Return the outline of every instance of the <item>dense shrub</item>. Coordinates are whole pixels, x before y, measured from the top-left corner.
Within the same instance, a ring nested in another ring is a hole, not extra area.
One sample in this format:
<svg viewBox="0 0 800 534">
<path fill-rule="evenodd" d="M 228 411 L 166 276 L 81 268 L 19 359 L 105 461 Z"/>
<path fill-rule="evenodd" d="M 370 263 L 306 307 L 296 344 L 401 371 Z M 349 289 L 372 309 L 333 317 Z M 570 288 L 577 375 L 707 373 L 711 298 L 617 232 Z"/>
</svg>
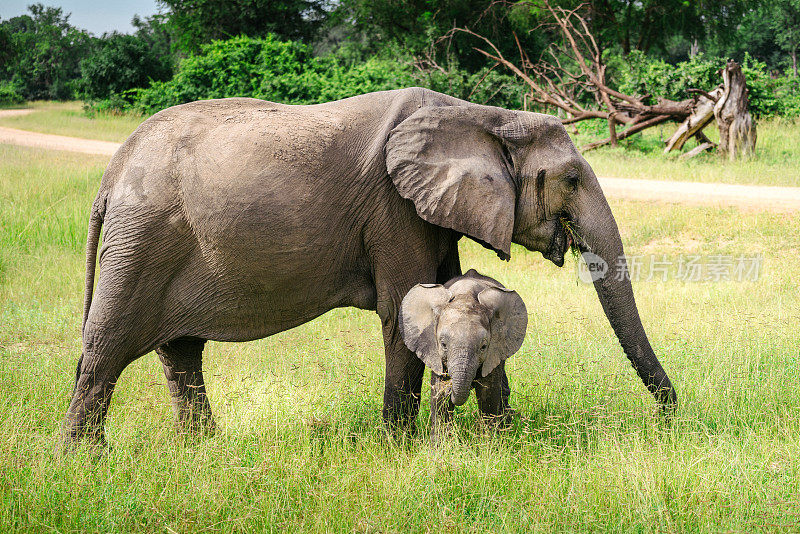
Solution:
<svg viewBox="0 0 800 534">
<path fill-rule="evenodd" d="M 397 56 L 390 59 L 372 58 L 359 62 L 352 62 L 336 54 L 315 58 L 310 47 L 299 42 L 278 40 L 274 35 L 261 38 L 238 37 L 204 45 L 199 53 L 188 57 L 181 62 L 172 80 L 151 83 L 147 88 L 116 94 L 98 106 L 106 108 L 118 107 L 149 113 L 177 104 L 203 99 L 245 96 L 292 104 L 310 104 L 330 101 L 368 92 L 423 85 L 464 98 L 470 97 L 473 101 L 519 108 L 521 92 L 512 77 L 485 71 L 470 75 L 456 68 L 444 73 L 421 74 L 413 69 L 410 58 Z M 474 85 L 482 79 L 481 85 L 473 92 Z"/>
<path fill-rule="evenodd" d="M 10 83 L 4 82 L 0 82 L 0 106 L 4 106 L 23 103 L 25 100 L 16 87 Z"/>
<path fill-rule="evenodd" d="M 493 69 L 486 67 L 474 73 L 470 73 L 456 65 L 451 65 L 445 72 L 435 70 L 427 74 L 416 76 L 418 84 L 428 88 L 479 104 L 493 105 L 510 109 L 523 109 L 523 95 L 526 91 L 523 83 L 515 76 L 503 73 L 498 69 Z"/>
</svg>

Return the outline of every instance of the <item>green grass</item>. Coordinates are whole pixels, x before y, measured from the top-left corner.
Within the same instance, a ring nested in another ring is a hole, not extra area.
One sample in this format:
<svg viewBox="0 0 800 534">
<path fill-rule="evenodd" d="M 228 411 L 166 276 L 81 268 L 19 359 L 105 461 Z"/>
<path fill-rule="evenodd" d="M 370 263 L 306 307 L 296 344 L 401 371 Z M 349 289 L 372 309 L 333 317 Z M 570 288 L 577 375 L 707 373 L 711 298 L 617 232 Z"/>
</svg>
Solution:
<svg viewBox="0 0 800 534">
<path fill-rule="evenodd" d="M 79 102 L 60 102 L 38 101 L 23 106 L 36 110 L 31 114 L 6 117 L 0 117 L 0 126 L 27 130 L 44 133 L 115 142 L 123 142 L 146 117 L 127 115 L 118 116 L 107 114 L 98 114 L 92 117 L 88 116 L 83 109 L 83 104 Z"/>
<path fill-rule="evenodd" d="M 522 415 L 512 430 L 497 435 L 482 430 L 473 399 L 457 414 L 458 439 L 434 449 L 424 437 L 394 446 L 383 440 L 380 421 L 383 363 L 379 321 L 374 313 L 340 309 L 298 328 L 254 343 L 209 343 L 204 359 L 210 398 L 221 430 L 214 438 L 183 441 L 174 436 L 164 376 L 153 353 L 135 362 L 123 373 L 112 403 L 106 430 L 114 451 L 99 460 L 84 452 L 62 458 L 53 456 L 60 422 L 69 400 L 78 354 L 87 214 L 104 166 L 105 159 L 0 145 L 0 531 L 130 531 L 497 532 L 607 531 L 624 532 L 788 532 L 800 529 L 800 397 L 797 393 L 800 254 L 800 216 L 612 201 L 628 254 L 659 255 L 764 253 L 764 273 L 758 282 L 686 283 L 675 281 L 634 283 L 640 310 L 652 343 L 678 389 L 680 407 L 671 425 L 658 419 L 653 401 L 624 358 L 591 287 L 576 283 L 573 262 L 561 270 L 515 245 L 508 264 L 468 240 L 462 243 L 463 268 L 474 267 L 520 291 L 532 314 L 524 346 L 508 362 L 513 404 Z M 427 430 L 428 392 L 424 387 L 420 429 Z"/>
<path fill-rule="evenodd" d="M 716 152 L 705 153 L 689 160 L 678 159 L 679 154 L 663 155 L 664 142 L 673 134 L 676 126 L 667 124 L 662 127 L 656 127 L 622 141 L 619 148 L 603 147 L 583 154 L 598 176 L 625 178 L 691 181 L 722 183 L 792 186 L 800 186 L 800 123 L 790 120 L 772 119 L 757 122 L 757 144 L 756 157 L 746 161 L 729 162 L 720 158 Z M 583 134 L 575 136 L 578 147 L 608 134 L 604 128 L 591 136 Z M 712 141 L 718 142 L 718 132 L 716 124 L 712 122 L 704 131 Z M 685 145 L 684 152 L 694 147 L 696 143 L 692 140 Z"/>
</svg>

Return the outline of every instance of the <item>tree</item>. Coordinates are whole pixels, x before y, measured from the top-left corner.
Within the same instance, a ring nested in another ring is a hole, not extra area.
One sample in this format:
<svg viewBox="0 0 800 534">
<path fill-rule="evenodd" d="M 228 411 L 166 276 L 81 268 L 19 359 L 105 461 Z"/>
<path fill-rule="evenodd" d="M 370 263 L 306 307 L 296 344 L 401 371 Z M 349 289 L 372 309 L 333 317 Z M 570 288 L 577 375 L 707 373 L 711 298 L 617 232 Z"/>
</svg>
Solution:
<svg viewBox="0 0 800 534">
<path fill-rule="evenodd" d="M 584 151 L 609 143 L 616 146 L 618 138 L 623 138 L 669 120 L 685 120 L 691 113 L 691 99 L 678 102 L 660 97 L 655 105 L 647 103 L 650 95 L 629 95 L 617 90 L 608 80 L 603 48 L 591 30 L 584 6 L 568 9 L 543 1 L 542 6 L 549 18 L 548 27 L 555 28 L 559 36 L 537 62 L 531 61 L 528 54 L 520 44 L 518 48 L 519 63 L 508 60 L 491 40 L 465 28 L 455 28 L 450 35 L 463 33 L 480 39 L 486 46 L 475 49 L 497 65 L 503 65 L 521 79 L 529 88 L 528 99 L 544 107 L 555 108 L 564 116 L 562 123 L 567 124 L 594 119 L 607 120 L 609 127 L 609 139 L 586 146 Z M 620 123 L 629 127 L 617 136 L 616 128 Z"/>
<path fill-rule="evenodd" d="M 112 33 L 94 41 L 92 52 L 80 62 L 81 77 L 80 90 L 83 96 L 92 100 L 107 98 L 113 94 L 118 94 L 129 89 L 147 86 L 151 80 L 159 81 L 169 79 L 172 73 L 170 55 L 161 55 L 144 39 L 136 35 Z"/>
<path fill-rule="evenodd" d="M 62 99 L 74 97 L 74 81 L 79 75 L 79 61 L 88 51 L 91 38 L 89 34 L 72 26 L 69 22 L 69 14 L 65 15 L 61 8 L 46 7 L 41 4 L 34 4 L 29 7 L 30 15 L 21 15 L 2 22 L 4 37 L 10 44 L 10 52 L 6 51 L 7 58 L 5 73 L 6 81 L 10 81 L 26 99 Z"/>
<path fill-rule="evenodd" d="M 770 7 L 774 15 L 770 18 L 772 30 L 774 30 L 775 40 L 782 50 L 788 53 L 791 57 L 793 74 L 795 78 L 798 77 L 798 48 L 800 48 L 800 0 L 773 0 Z"/>
<path fill-rule="evenodd" d="M 283 39 L 309 41 L 313 38 L 324 20 L 327 12 L 326 0 L 159 0 L 159 4 L 168 10 L 168 22 L 174 33 L 177 45 L 186 52 L 197 52 L 202 44 L 218 39 L 226 39 L 240 35 L 255 37 L 262 37 L 271 32 Z"/>
<path fill-rule="evenodd" d="M 172 68 L 172 52 L 173 38 L 170 26 L 166 16 L 162 14 L 157 14 L 143 19 L 135 14 L 131 22 L 133 26 L 136 30 L 135 35 L 147 43 L 152 52 L 164 60 L 169 61 Z"/>
<path fill-rule="evenodd" d="M 518 63 L 508 60 L 491 40 L 466 28 L 454 28 L 450 34 L 467 34 L 480 40 L 485 46 L 475 49 L 492 61 L 509 69 L 529 87 L 528 99 L 542 106 L 559 110 L 564 125 L 587 120 L 604 120 L 608 122 L 609 138 L 581 147 L 585 151 L 607 144 L 615 146 L 618 140 L 667 121 L 684 121 L 675 136 L 668 144 L 667 151 L 680 148 L 688 137 L 694 136 L 708 142 L 701 130 L 715 115 L 720 129 L 720 152 L 729 154 L 732 158 L 738 155 L 753 155 L 756 139 L 755 125 L 750 115 L 745 78 L 740 65 L 732 61 L 723 69 L 724 87 L 710 92 L 694 88 L 695 98 L 676 101 L 659 97 L 655 103 L 650 103 L 651 95 L 628 94 L 621 91 L 609 80 L 604 55 L 605 51 L 591 29 L 585 5 L 567 9 L 543 0 L 541 5 L 550 19 L 548 26 L 558 29 L 559 36 L 538 61 L 532 62 L 523 47 L 518 43 Z M 625 125 L 626 129 L 621 134 L 617 132 L 617 125 Z"/>
<path fill-rule="evenodd" d="M 365 55 L 379 54 L 386 47 L 393 44 L 412 54 L 428 53 L 431 44 L 454 27 L 467 26 L 490 39 L 505 53 L 512 53 L 517 49 L 513 35 L 515 31 L 525 47 L 533 52 L 544 50 L 548 42 L 548 37 L 545 33 L 528 31 L 532 26 L 527 14 L 517 17 L 517 13 L 508 9 L 509 4 L 501 0 L 342 0 L 332 13 L 329 31 L 335 32 L 340 43 L 349 39 L 363 44 Z M 473 50 L 473 44 L 470 39 L 457 34 L 446 41 L 443 52 L 452 61 L 471 72 L 479 71 L 484 65 L 484 58 Z"/>
</svg>

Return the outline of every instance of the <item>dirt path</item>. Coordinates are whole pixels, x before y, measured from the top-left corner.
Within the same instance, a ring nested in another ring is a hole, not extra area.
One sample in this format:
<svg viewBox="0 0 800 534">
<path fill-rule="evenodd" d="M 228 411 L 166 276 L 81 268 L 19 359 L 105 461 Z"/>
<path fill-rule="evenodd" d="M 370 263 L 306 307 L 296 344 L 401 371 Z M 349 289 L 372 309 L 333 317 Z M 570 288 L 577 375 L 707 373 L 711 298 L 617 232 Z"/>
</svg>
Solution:
<svg viewBox="0 0 800 534">
<path fill-rule="evenodd" d="M 3 110 L 0 110 L 0 117 L 7 117 L 25 115 L 29 114 L 35 111 L 34 109 L 7 109 Z"/>
<path fill-rule="evenodd" d="M 112 156 L 121 144 L 111 142 L 92 140 L 34 132 L 0 126 L 0 143 L 38 148 L 60 150 L 90 154 L 105 155 Z M 9 109 L 0 111 L 0 118 L 7 117 L 25 115 L 33 113 L 34 109 Z"/>
<path fill-rule="evenodd" d="M 641 201 L 708 206 L 733 207 L 766 211 L 793 212 L 800 212 L 800 187 L 751 186 L 747 185 L 609 178 L 599 178 L 600 183 L 607 197 Z M 92 140 L 0 127 L 0 143 L 111 156 L 116 152 L 121 144 L 111 142 Z M 35 111 L 30 109 L 0 110 L 0 117 L 23 115 Z"/>
<path fill-rule="evenodd" d="M 642 201 L 650 201 L 705 206 L 734 207 L 754 210 L 784 212 L 800 212 L 800 187 L 762 186 L 691 182 L 610 178 L 599 178 L 601 186 L 608 197 Z"/>
</svg>

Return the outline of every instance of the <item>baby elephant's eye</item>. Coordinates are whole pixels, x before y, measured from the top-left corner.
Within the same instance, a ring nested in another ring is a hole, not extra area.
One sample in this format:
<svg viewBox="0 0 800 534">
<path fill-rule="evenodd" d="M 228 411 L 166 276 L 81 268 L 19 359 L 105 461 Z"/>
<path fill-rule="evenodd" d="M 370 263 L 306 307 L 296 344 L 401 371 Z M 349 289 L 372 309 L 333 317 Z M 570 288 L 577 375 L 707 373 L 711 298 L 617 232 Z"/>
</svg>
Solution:
<svg viewBox="0 0 800 534">
<path fill-rule="evenodd" d="M 484 341 L 481 346 L 480 349 L 481 351 L 485 351 L 488 347 L 488 342 L 486 341 Z"/>
</svg>

